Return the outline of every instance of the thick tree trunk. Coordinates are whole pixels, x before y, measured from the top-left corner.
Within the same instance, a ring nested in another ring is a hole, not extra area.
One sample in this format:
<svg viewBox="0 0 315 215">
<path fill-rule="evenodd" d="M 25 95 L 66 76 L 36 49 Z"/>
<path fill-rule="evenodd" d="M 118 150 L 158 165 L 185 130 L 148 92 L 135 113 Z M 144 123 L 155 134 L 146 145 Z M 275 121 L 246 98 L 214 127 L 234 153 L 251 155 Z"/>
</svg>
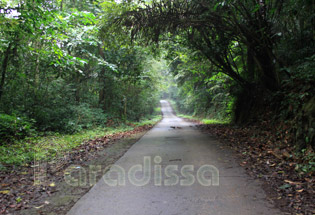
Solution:
<svg viewBox="0 0 315 215">
<path fill-rule="evenodd" d="M 279 82 L 276 73 L 273 61 L 273 58 L 269 55 L 269 51 L 265 49 L 266 50 L 261 50 L 262 49 L 264 49 L 261 47 L 260 50 L 261 51 L 256 51 L 255 57 L 263 74 L 262 79 L 263 86 L 267 89 L 273 91 L 275 91 L 279 89 Z"/>
<path fill-rule="evenodd" d="M 3 94 L 5 81 L 6 74 L 7 68 L 9 62 L 11 51 L 12 44 L 10 43 L 5 53 L 4 58 L 2 64 L 1 80 L 0 83 L 0 101 L 1 99 Z"/>
<path fill-rule="evenodd" d="M 253 82 L 255 81 L 255 62 L 253 52 L 251 47 L 249 45 L 247 48 L 247 65 L 248 79 Z"/>
</svg>

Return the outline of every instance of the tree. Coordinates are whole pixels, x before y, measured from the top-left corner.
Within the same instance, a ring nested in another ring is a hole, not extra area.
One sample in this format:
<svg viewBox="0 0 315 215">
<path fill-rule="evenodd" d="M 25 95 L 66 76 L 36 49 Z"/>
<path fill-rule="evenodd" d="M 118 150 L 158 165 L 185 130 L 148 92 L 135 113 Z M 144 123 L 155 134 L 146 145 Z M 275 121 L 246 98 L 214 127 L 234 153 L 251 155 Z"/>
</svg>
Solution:
<svg viewBox="0 0 315 215">
<path fill-rule="evenodd" d="M 183 42 L 181 43 L 193 51 L 197 50 L 205 56 L 211 64 L 217 67 L 216 71 L 221 72 L 229 76 L 241 86 L 248 100 L 252 100 L 259 95 L 280 90 L 281 86 L 281 81 L 287 77 L 286 71 L 278 69 L 282 64 L 276 53 L 280 38 L 279 27 L 279 19 L 286 16 L 284 8 L 291 8 L 292 2 L 274 1 L 204 1 L 196 0 L 190 1 L 178 0 L 172 1 L 154 0 L 149 3 L 141 5 L 122 14 L 114 23 L 125 26 L 130 30 L 130 34 L 132 38 L 141 38 L 149 42 L 157 42 L 173 38 L 180 37 Z"/>
<path fill-rule="evenodd" d="M 0 66 L 1 70 L 0 83 L 1 94 L 0 111 L 10 115 L 24 116 L 29 119 L 35 119 L 38 130 L 47 131 L 72 132 L 95 126 L 106 126 L 108 120 L 137 120 L 150 114 L 157 103 L 158 90 L 156 90 L 153 76 L 144 68 L 149 59 L 147 49 L 131 44 L 129 39 L 122 34 L 112 35 L 109 31 L 106 36 L 102 36 L 99 24 L 102 20 L 101 10 L 108 11 L 118 9 L 118 4 L 105 1 L 101 8 L 97 1 L 44 1 L 18 2 L 6 7 L 7 11 L 16 10 L 20 13 L 14 18 L 1 12 L 1 33 L 0 47 L 1 57 Z"/>
</svg>

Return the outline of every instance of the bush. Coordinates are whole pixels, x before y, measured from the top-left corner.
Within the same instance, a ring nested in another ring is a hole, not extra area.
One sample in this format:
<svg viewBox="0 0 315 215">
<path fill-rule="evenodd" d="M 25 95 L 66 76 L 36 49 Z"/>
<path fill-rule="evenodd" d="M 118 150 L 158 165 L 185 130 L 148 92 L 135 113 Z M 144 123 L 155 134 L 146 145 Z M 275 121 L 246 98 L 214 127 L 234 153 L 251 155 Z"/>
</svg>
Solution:
<svg viewBox="0 0 315 215">
<path fill-rule="evenodd" d="M 76 126 L 80 131 L 81 127 L 83 129 L 87 129 L 100 126 L 101 127 L 105 126 L 107 121 L 107 116 L 108 115 L 104 114 L 103 109 L 90 107 L 90 105 L 85 103 L 75 106 L 71 106 L 71 110 L 74 114 L 75 118 L 71 122 L 72 126 Z"/>
<path fill-rule="evenodd" d="M 31 135 L 33 131 L 32 127 L 32 123 L 28 120 L 22 117 L 18 117 L 13 115 L 1 114 L 0 115 L 0 145 L 11 142 L 16 139 L 22 139 L 26 137 Z"/>
<path fill-rule="evenodd" d="M 88 128 L 91 127 L 105 125 L 107 120 L 107 116 L 104 113 L 102 109 L 98 108 L 93 108 L 88 105 L 89 104 L 83 103 L 78 106 L 74 106 L 73 109 L 75 111 L 77 120 L 77 124 L 79 124 Z"/>
<path fill-rule="evenodd" d="M 107 116 L 102 109 L 90 107 L 91 105 L 84 103 L 77 105 L 69 104 L 65 106 L 60 107 L 56 106 L 42 108 L 38 108 L 35 112 L 34 116 L 37 122 L 37 126 L 39 130 L 44 131 L 51 131 L 70 134 L 81 131 L 83 129 L 88 129 L 100 126 L 101 127 L 105 127 L 107 120 Z"/>
</svg>

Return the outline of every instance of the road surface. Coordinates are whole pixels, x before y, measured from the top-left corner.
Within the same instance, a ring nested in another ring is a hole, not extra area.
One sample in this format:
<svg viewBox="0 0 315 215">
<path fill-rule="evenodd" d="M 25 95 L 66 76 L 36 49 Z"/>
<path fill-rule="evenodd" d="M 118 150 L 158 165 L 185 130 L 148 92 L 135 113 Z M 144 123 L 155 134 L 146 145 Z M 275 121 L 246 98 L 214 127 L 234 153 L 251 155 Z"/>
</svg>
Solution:
<svg viewBox="0 0 315 215">
<path fill-rule="evenodd" d="M 103 177 L 87 194 L 80 199 L 68 213 L 68 215 L 231 215 L 281 215 L 282 213 L 267 200 L 260 182 L 249 177 L 234 157 L 233 152 L 220 144 L 217 140 L 199 131 L 190 124 L 175 116 L 168 102 L 161 101 L 163 116 L 163 120 L 159 123 L 128 150 Z"/>
</svg>

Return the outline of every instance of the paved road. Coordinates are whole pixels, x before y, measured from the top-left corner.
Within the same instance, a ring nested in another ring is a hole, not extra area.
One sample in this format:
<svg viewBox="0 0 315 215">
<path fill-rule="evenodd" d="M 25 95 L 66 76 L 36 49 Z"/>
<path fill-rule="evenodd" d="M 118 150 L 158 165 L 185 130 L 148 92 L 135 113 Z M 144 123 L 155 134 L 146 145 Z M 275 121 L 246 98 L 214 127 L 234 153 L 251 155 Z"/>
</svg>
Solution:
<svg viewBox="0 0 315 215">
<path fill-rule="evenodd" d="M 104 176 L 86 195 L 82 197 L 68 213 L 68 215 L 231 215 L 258 215 L 262 214 L 271 215 L 282 215 L 280 211 L 274 208 L 267 200 L 259 181 L 254 180 L 247 176 L 244 170 L 235 159 L 232 151 L 220 145 L 218 141 L 200 132 L 188 123 L 172 114 L 172 109 L 166 101 L 161 101 L 164 119 L 133 145 L 127 153 L 117 161 L 113 167 Z M 220 177 L 216 177 L 218 169 Z"/>
</svg>

